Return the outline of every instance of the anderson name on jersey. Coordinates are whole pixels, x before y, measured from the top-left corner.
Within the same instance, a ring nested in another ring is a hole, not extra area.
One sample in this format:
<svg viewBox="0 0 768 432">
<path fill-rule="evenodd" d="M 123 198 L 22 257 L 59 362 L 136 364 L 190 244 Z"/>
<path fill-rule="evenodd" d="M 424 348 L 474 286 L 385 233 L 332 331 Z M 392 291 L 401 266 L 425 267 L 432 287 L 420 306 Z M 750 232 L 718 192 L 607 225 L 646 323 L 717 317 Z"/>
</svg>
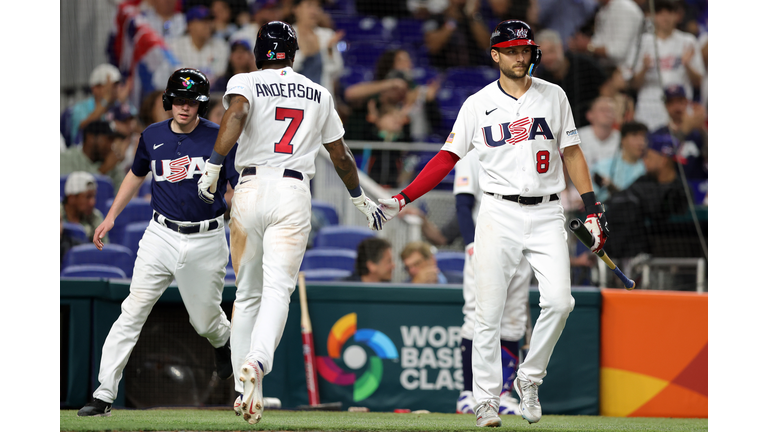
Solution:
<svg viewBox="0 0 768 432">
<path fill-rule="evenodd" d="M 531 86 L 521 98 L 517 99 L 504 92 L 497 80 L 467 98 L 458 115 L 452 131 L 441 150 L 452 151 L 462 158 L 474 147 L 478 153 L 481 164 L 480 185 L 484 192 L 506 195 L 543 196 L 562 192 L 566 187 L 560 152 L 564 148 L 581 142 L 575 126 L 570 106 L 564 91 L 556 85 L 534 77 Z"/>
</svg>

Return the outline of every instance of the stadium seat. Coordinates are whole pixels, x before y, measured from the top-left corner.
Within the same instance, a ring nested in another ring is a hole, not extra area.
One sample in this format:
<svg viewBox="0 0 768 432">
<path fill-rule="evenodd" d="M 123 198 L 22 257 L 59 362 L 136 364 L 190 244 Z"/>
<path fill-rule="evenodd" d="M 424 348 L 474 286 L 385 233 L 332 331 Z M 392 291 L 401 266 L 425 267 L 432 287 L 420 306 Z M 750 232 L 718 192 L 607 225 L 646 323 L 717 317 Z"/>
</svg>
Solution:
<svg viewBox="0 0 768 432">
<path fill-rule="evenodd" d="M 387 29 L 383 24 L 381 19 L 371 16 L 349 15 L 351 16 L 338 16 L 334 17 L 336 28 L 338 30 L 343 30 L 345 33 L 344 39 L 348 41 L 371 41 L 375 42 L 392 40 L 392 32 Z"/>
<path fill-rule="evenodd" d="M 61 113 L 60 118 L 60 131 L 65 141 L 66 146 L 69 147 L 73 144 L 71 136 L 71 129 L 70 120 L 73 112 L 72 106 L 69 106 Z"/>
<path fill-rule="evenodd" d="M 124 226 L 124 230 L 121 244 L 129 248 L 135 257 L 138 251 L 140 241 L 150 222 L 148 219 L 147 221 L 132 222 Z"/>
<path fill-rule="evenodd" d="M 323 268 L 336 268 L 353 272 L 355 268 L 355 263 L 357 256 L 356 251 L 342 248 L 314 248 L 306 251 L 301 265 L 300 270 L 307 270 Z"/>
<path fill-rule="evenodd" d="M 352 272 L 345 270 L 333 268 L 324 268 L 320 269 L 313 269 L 304 271 L 306 281 L 330 281 L 339 280 L 350 276 Z"/>
<path fill-rule="evenodd" d="M 356 251 L 359 243 L 366 238 L 375 236 L 375 232 L 366 227 L 337 225 L 322 227 L 318 232 L 314 240 L 314 248 L 344 248 Z"/>
<path fill-rule="evenodd" d="M 62 271 L 60 277 L 84 278 L 118 278 L 125 279 L 127 277 L 124 271 L 118 267 L 110 265 L 94 264 L 86 264 L 82 265 L 73 265 L 65 267 Z"/>
<path fill-rule="evenodd" d="M 148 223 L 153 217 L 153 210 L 150 203 L 142 198 L 132 198 L 126 205 L 122 212 L 117 216 L 113 227 L 108 234 L 110 242 L 122 244 L 126 244 L 123 237 L 126 227 L 130 224 L 136 222 L 144 222 Z M 112 201 L 111 199 L 108 204 L 111 205 Z"/>
<path fill-rule="evenodd" d="M 135 258 L 130 249 L 123 245 L 110 243 L 104 244 L 103 250 L 99 251 L 93 243 L 74 246 L 64 255 L 63 268 L 75 265 L 93 264 L 112 265 L 121 269 L 128 277 L 132 276 L 133 267 Z"/>
<path fill-rule="evenodd" d="M 449 68 L 445 71 L 445 75 L 443 83 L 443 88 L 462 88 L 466 90 L 467 95 L 474 93 L 497 79 L 498 79 L 498 71 L 490 67 L 481 66 L 475 67 L 457 67 Z"/>
<path fill-rule="evenodd" d="M 348 87 L 361 82 L 368 82 L 373 80 L 373 72 L 371 67 L 365 66 L 346 66 L 339 80 L 341 87 L 346 89 Z"/>
<path fill-rule="evenodd" d="M 83 243 L 87 243 L 88 241 L 87 234 L 84 226 L 78 223 L 64 222 L 63 225 L 64 232 L 74 238 L 75 238 Z"/>
<path fill-rule="evenodd" d="M 444 271 L 446 272 L 442 272 L 446 277 L 448 283 L 454 283 L 459 284 L 463 283 L 463 271 L 459 272 L 460 271 Z"/>
<path fill-rule="evenodd" d="M 381 56 L 386 50 L 395 47 L 387 43 L 358 40 L 354 40 L 350 39 L 349 46 L 347 50 L 342 55 L 345 65 L 358 67 L 360 66 L 373 69 Z"/>
<path fill-rule="evenodd" d="M 396 21 L 396 26 L 393 33 L 393 38 L 397 41 L 403 44 L 419 45 L 424 43 L 424 36 L 422 28 L 423 22 L 424 21 L 413 18 L 401 18 Z"/>
<path fill-rule="evenodd" d="M 329 225 L 338 225 L 339 222 L 338 213 L 334 206 L 329 203 L 317 200 L 311 200 L 312 211 L 317 211 L 322 213 L 327 221 Z"/>
<path fill-rule="evenodd" d="M 439 251 L 435 256 L 438 267 L 442 273 L 455 272 L 463 272 L 465 259 L 465 253 L 456 251 Z"/>
</svg>

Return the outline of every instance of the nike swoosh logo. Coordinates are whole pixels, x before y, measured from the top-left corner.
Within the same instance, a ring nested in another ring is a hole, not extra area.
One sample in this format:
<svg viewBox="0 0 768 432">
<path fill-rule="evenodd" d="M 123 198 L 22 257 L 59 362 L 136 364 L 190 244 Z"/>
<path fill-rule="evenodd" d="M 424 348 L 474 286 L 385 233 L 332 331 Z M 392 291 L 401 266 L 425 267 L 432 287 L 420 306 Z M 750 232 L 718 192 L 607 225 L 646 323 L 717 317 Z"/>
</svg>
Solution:
<svg viewBox="0 0 768 432">
<path fill-rule="evenodd" d="M 164 143 L 160 143 L 160 144 L 153 145 L 153 149 L 156 149 L 163 145 L 164 145 Z"/>
<path fill-rule="evenodd" d="M 498 109 L 499 108 L 495 108 L 492 110 L 488 111 L 486 110 L 485 114 L 488 115 L 494 111 Z"/>
</svg>

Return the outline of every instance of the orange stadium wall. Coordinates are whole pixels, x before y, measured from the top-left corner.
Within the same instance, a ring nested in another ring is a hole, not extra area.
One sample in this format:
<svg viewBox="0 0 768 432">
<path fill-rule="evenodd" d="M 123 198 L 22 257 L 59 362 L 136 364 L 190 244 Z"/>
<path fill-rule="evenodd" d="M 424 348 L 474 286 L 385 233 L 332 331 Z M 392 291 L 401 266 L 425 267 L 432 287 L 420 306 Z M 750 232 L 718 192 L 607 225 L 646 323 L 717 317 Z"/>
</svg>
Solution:
<svg viewBox="0 0 768 432">
<path fill-rule="evenodd" d="M 671 417 L 708 418 L 708 294 L 660 291 L 631 291 L 607 289 L 602 292 L 600 388 L 600 414 L 605 416 L 626 417 Z"/>
</svg>

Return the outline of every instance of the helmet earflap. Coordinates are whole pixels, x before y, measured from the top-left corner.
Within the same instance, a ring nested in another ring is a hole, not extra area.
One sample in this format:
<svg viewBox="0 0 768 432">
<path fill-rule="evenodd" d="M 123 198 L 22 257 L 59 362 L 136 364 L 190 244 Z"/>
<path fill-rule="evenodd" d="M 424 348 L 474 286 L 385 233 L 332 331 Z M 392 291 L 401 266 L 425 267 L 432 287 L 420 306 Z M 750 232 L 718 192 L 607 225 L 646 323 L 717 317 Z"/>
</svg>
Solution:
<svg viewBox="0 0 768 432">
<path fill-rule="evenodd" d="M 540 63 L 541 61 L 542 53 L 539 47 L 537 46 L 532 54 L 532 58 L 528 73 L 529 76 L 533 76 L 534 73 L 537 67 Z"/>
</svg>

